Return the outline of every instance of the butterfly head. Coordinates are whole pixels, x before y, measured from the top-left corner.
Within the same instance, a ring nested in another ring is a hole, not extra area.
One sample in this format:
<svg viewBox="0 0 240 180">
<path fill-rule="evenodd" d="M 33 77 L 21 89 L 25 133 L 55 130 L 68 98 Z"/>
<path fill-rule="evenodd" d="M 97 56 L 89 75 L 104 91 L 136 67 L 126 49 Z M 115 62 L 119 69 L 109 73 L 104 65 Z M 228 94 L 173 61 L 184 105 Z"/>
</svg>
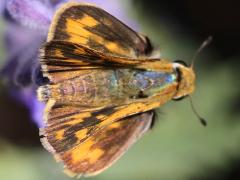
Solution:
<svg viewBox="0 0 240 180">
<path fill-rule="evenodd" d="M 178 86 L 177 91 L 173 98 L 173 100 L 180 100 L 184 98 L 185 97 L 189 97 L 190 103 L 191 106 L 193 111 L 203 126 L 206 126 L 207 124 L 206 120 L 202 118 L 196 110 L 193 104 L 193 102 L 190 94 L 192 94 L 195 88 L 195 75 L 193 67 L 193 62 L 189 68 L 183 61 L 177 61 L 173 63 L 173 67 L 175 70 L 177 74 L 177 76 Z"/>
<path fill-rule="evenodd" d="M 211 43 L 212 39 L 212 38 L 210 35 L 201 45 L 194 54 L 192 58 L 192 61 L 190 67 L 189 67 L 182 61 L 175 61 L 175 63 L 173 63 L 173 67 L 175 70 L 177 74 L 178 85 L 178 89 L 177 92 L 173 98 L 174 100 L 178 100 L 183 98 L 187 96 L 189 97 L 190 103 L 191 106 L 193 111 L 198 118 L 202 124 L 202 125 L 206 126 L 207 124 L 206 120 L 202 118 L 196 110 L 193 104 L 193 102 L 190 94 L 194 91 L 195 87 L 195 78 L 194 67 L 194 63 L 198 54 L 208 45 Z"/>
<path fill-rule="evenodd" d="M 173 98 L 175 100 L 179 100 L 189 95 L 194 92 L 195 86 L 195 74 L 192 67 L 187 67 L 186 63 L 182 61 L 176 61 L 173 63 L 173 67 L 176 72 L 177 76 L 177 80 L 178 84 L 177 91 Z"/>
</svg>

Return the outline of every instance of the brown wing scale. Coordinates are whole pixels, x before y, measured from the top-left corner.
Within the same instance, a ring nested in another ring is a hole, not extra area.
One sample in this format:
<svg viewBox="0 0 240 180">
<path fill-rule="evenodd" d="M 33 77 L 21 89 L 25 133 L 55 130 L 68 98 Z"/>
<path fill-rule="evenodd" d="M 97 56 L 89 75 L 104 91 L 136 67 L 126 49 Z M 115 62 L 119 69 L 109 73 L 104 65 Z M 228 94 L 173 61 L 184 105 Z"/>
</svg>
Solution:
<svg viewBox="0 0 240 180">
<path fill-rule="evenodd" d="M 65 172 L 72 176 L 77 175 L 82 175 L 86 176 L 98 174 L 99 173 L 108 167 L 119 158 L 120 158 L 123 153 L 139 138 L 150 128 L 152 122 L 153 112 L 148 112 L 146 113 L 140 114 L 124 118 L 107 126 L 88 138 L 87 140 L 77 145 L 73 148 L 66 150 L 66 149 L 59 152 L 55 152 L 57 160 L 63 161 L 66 167 Z M 55 149 L 50 142 L 52 136 L 45 132 L 45 137 L 42 139 L 45 146 L 51 151 Z M 72 135 L 76 135 L 80 136 L 81 133 L 77 132 L 72 132 Z M 72 137 L 69 137 L 69 144 L 72 140 Z"/>
<path fill-rule="evenodd" d="M 61 8 L 56 14 L 53 21 L 48 38 L 48 42 L 56 40 L 66 41 L 83 45 L 87 47 L 109 55 L 128 57 L 136 57 L 150 54 L 152 50 L 152 46 L 146 37 L 139 35 L 134 31 L 114 17 L 102 9 L 92 5 L 86 4 L 72 3 L 68 3 Z"/>
</svg>

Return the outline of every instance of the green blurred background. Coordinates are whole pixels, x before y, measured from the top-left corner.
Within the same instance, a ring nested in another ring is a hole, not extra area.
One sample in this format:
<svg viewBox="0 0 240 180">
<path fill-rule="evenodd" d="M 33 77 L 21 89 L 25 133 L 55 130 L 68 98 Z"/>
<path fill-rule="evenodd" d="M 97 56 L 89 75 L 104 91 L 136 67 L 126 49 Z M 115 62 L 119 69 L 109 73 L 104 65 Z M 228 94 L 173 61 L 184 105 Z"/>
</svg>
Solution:
<svg viewBox="0 0 240 180">
<path fill-rule="evenodd" d="M 131 18 L 135 19 L 140 26 L 141 32 L 149 36 L 155 46 L 160 48 L 162 56 L 173 60 L 182 59 L 189 63 L 193 54 L 199 46 L 209 35 L 213 35 L 213 43 L 198 56 L 195 68 L 197 75 L 197 87 L 193 99 L 197 109 L 208 121 L 208 125 L 205 129 L 197 120 L 191 109 L 188 99 L 178 102 L 171 102 L 158 110 L 158 121 L 152 131 L 149 132 L 126 153 L 117 163 L 101 174 L 88 179 L 160 179 L 167 180 L 240 179 L 240 85 L 239 67 L 240 17 L 237 1 L 192 1 L 187 0 L 179 1 L 134 0 L 130 1 L 125 0 L 123 2 Z M 30 120 L 27 110 L 11 98 L 1 83 L 0 95 L 0 180 L 70 180 L 62 171 L 62 165 L 56 163 L 51 155 L 43 149 L 39 141 L 37 128 Z M 2 65 L 4 57 L 4 50 L 1 45 L 0 62 Z M 1 23 L 1 33 L 5 27 Z"/>
</svg>

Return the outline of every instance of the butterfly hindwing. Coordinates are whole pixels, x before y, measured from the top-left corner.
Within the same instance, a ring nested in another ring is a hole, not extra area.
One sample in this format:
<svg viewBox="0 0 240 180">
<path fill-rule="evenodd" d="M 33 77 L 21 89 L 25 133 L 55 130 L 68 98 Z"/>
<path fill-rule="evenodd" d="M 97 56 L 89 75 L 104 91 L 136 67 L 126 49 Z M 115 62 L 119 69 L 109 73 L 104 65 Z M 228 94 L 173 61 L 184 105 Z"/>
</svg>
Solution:
<svg viewBox="0 0 240 180">
<path fill-rule="evenodd" d="M 103 53 L 78 44 L 62 41 L 52 41 L 46 44 L 42 51 L 43 51 L 41 58 L 41 63 L 47 66 L 52 66 L 52 68 L 46 69 L 50 72 L 63 69 L 61 70 L 63 71 L 69 68 L 76 69 L 101 69 L 105 68 L 128 67 L 130 68 L 137 65 L 145 62 L 146 61 L 154 61 L 152 60 L 144 59 L 146 60 L 120 57 L 113 56 L 109 56 Z"/>
<path fill-rule="evenodd" d="M 48 77 L 52 82 L 57 82 L 58 77 L 69 77 L 64 75 L 68 71 L 71 78 L 75 74 L 71 72 L 74 72 L 88 70 L 91 72 L 97 69 L 102 69 L 100 70 L 109 69 L 123 68 L 136 69 L 143 69 L 147 70 L 148 69 L 150 70 L 159 69 L 157 70 L 164 69 L 166 72 L 168 68 L 171 72 L 171 67 L 168 62 L 164 61 L 160 61 L 159 59 L 139 58 L 133 59 L 135 58 L 130 58 L 114 56 L 110 56 L 103 53 L 95 50 L 96 49 L 91 49 L 82 45 L 74 43 L 62 41 L 51 41 L 45 44 L 42 50 L 41 59 L 42 69 L 44 76 Z M 81 72 L 76 73 L 81 75 Z"/>
<path fill-rule="evenodd" d="M 56 158 L 61 161 L 63 161 L 66 166 L 66 171 L 73 174 L 92 175 L 100 172 L 111 165 L 116 160 L 150 127 L 152 121 L 153 113 L 149 112 L 139 114 L 123 118 L 105 125 L 98 129 L 96 127 L 102 117 L 112 113 L 113 109 L 109 108 L 98 110 L 93 110 L 90 114 L 89 111 L 84 112 L 79 110 L 79 109 L 68 106 L 61 107 L 57 105 L 48 115 L 48 126 L 42 130 L 42 134 L 44 137 L 42 141 L 44 145 L 50 152 L 54 153 Z M 94 111 L 95 113 L 95 117 L 93 117 Z M 57 114 L 54 112 L 61 112 Z"/>
<path fill-rule="evenodd" d="M 73 150 L 66 152 L 61 156 L 66 165 L 67 169 L 76 174 L 81 174 L 87 176 L 91 175 L 95 175 L 99 173 L 108 167 L 124 154 L 131 145 L 147 131 L 150 127 L 152 119 L 152 113 L 145 113 L 128 117 L 109 125 L 92 136 L 86 141 Z"/>
<path fill-rule="evenodd" d="M 78 48 L 77 44 L 61 41 L 52 41 L 50 42 L 45 44 L 45 45 L 41 50 L 41 59 L 42 69 L 43 75 L 49 79 L 52 83 L 56 83 L 73 78 L 81 76 L 85 74 L 89 74 L 92 70 L 101 68 L 95 62 L 95 66 L 94 63 L 94 59 L 95 61 L 101 58 L 96 54 L 94 54 L 91 50 L 87 48 L 82 46 Z M 95 58 L 98 57 L 98 59 Z"/>
<path fill-rule="evenodd" d="M 71 105 L 58 103 L 51 99 L 47 103 L 45 111 L 45 122 L 46 126 L 41 130 L 41 134 L 45 136 L 48 142 L 51 146 L 45 148 L 50 149 L 54 148 L 54 152 L 60 153 L 75 147 L 85 141 L 99 131 L 105 128 L 105 127 L 131 115 L 142 113 L 151 110 L 155 104 L 153 103 L 146 105 L 143 103 L 132 104 L 128 105 L 124 105 L 113 107 L 98 107 L 94 108 L 80 107 L 77 105 Z"/>
</svg>

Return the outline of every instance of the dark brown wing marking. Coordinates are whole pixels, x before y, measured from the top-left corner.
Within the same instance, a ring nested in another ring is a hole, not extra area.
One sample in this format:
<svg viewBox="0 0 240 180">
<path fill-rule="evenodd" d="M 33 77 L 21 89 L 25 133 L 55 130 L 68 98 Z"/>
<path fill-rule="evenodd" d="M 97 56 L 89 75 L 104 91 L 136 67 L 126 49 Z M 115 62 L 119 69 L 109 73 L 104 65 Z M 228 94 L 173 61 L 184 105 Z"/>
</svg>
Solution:
<svg viewBox="0 0 240 180">
<path fill-rule="evenodd" d="M 150 128 L 152 120 L 153 112 L 147 112 L 140 114 L 124 118 L 107 126 L 93 135 L 85 141 L 83 143 L 79 144 L 73 148 L 58 151 L 55 146 L 51 141 L 52 136 L 51 133 L 45 133 L 46 137 L 42 139 L 46 147 L 51 150 L 56 151 L 57 159 L 63 161 L 66 166 L 66 172 L 70 173 L 70 175 L 86 175 L 84 176 L 94 175 L 99 173 L 108 167 L 119 158 L 120 158 L 123 153 L 139 138 Z M 79 136 L 84 134 L 85 129 L 83 129 L 81 134 L 80 131 L 72 131 L 72 136 L 68 136 L 68 141 L 66 141 L 65 146 L 72 143 L 73 139 L 77 140 Z"/>
<path fill-rule="evenodd" d="M 151 53 L 152 47 L 149 40 L 143 36 L 138 35 L 137 33 L 125 25 L 117 19 L 102 9 L 88 4 L 73 3 L 69 3 L 60 8 L 53 20 L 55 23 L 52 24 L 48 38 L 48 42 L 57 40 L 80 44 L 103 53 L 114 56 L 133 57 L 145 56 Z"/>
</svg>

